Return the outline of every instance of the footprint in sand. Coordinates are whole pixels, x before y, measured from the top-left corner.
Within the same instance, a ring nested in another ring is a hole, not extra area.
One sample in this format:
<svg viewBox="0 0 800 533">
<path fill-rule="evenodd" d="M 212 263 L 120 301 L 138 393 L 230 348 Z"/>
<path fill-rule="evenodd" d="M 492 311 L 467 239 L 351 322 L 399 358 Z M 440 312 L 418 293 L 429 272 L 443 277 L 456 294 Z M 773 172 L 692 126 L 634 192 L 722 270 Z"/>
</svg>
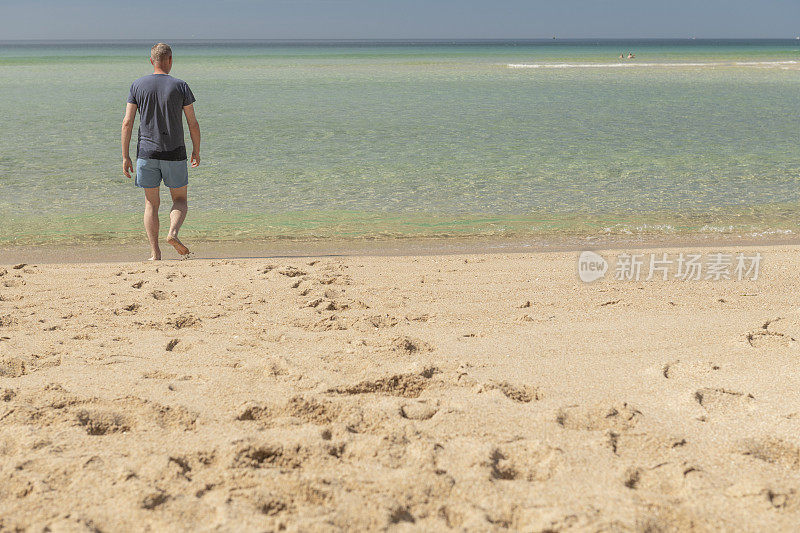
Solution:
<svg viewBox="0 0 800 533">
<path fill-rule="evenodd" d="M 551 479 L 565 462 L 563 450 L 537 440 L 521 439 L 495 444 L 490 443 L 476 437 L 461 437 L 455 436 L 435 446 L 434 450 L 433 465 L 437 474 L 446 474 L 461 477 L 467 476 L 472 479 L 484 479 L 494 481 L 515 481 L 542 482 Z"/>
<path fill-rule="evenodd" d="M 0 315 L 0 328 L 9 328 L 14 326 L 18 324 L 18 319 L 10 314 Z"/>
<path fill-rule="evenodd" d="M 513 442 L 502 444 L 493 449 L 486 464 L 490 470 L 490 474 L 493 479 L 506 480 L 523 480 L 531 482 L 541 482 L 550 480 L 564 461 L 564 452 L 560 449 L 543 444 L 537 441 L 525 440 L 519 440 Z"/>
<path fill-rule="evenodd" d="M 283 417 L 295 418 L 307 423 L 322 425 L 331 423 L 343 413 L 341 407 L 328 400 L 298 396 L 293 396 L 285 405 L 278 405 L 258 403 L 247 403 L 240 410 L 235 420 L 244 421 L 255 421 L 272 425 L 276 419 Z"/>
<path fill-rule="evenodd" d="M 394 327 L 399 323 L 398 319 L 388 314 L 378 314 L 369 316 L 362 319 L 358 322 L 360 330 L 370 330 Z"/>
<path fill-rule="evenodd" d="M 200 319 L 194 315 L 190 313 L 185 313 L 169 321 L 168 324 L 172 326 L 177 329 L 180 329 L 194 326 L 200 323 Z"/>
<path fill-rule="evenodd" d="M 341 292 L 335 289 L 330 288 L 325 290 L 323 294 L 325 298 L 331 299 L 331 300 L 342 297 L 342 290 Z"/>
<path fill-rule="evenodd" d="M 626 470 L 623 476 L 623 485 L 627 488 L 632 490 L 636 490 L 639 483 L 641 479 L 642 474 L 642 470 L 640 468 L 632 467 Z"/>
<path fill-rule="evenodd" d="M 13 400 L 18 394 L 18 390 L 11 388 L 2 388 L 0 391 L 0 401 L 5 402 L 9 402 Z"/>
<path fill-rule="evenodd" d="M 301 320 L 295 321 L 295 325 L 309 331 L 321 332 L 326 331 L 347 330 L 351 321 L 348 321 L 335 315 L 331 315 L 319 320 L 309 322 Z"/>
<path fill-rule="evenodd" d="M 273 418 L 277 411 L 275 408 L 267 404 L 249 402 L 244 406 L 242 407 L 239 413 L 236 417 L 236 420 L 243 421 L 267 421 Z"/>
<path fill-rule="evenodd" d="M 88 434 L 97 436 L 126 431 L 141 427 L 152 427 L 170 430 L 185 431 L 194 429 L 197 417 L 196 413 L 181 406 L 168 406 L 136 397 L 128 397 L 111 400 L 82 397 L 69 392 L 59 385 L 50 384 L 32 394 L 16 399 L 16 409 L 10 414 L 11 422 L 26 424 L 34 423 L 39 426 L 62 425 L 68 427 L 77 425 L 84 428 Z"/>
<path fill-rule="evenodd" d="M 324 285 L 350 285 L 352 281 L 350 277 L 342 274 L 336 273 L 326 273 L 316 280 L 319 284 Z"/>
<path fill-rule="evenodd" d="M 311 300 L 310 300 L 303 305 L 303 307 L 311 308 L 315 308 L 321 304 L 325 300 L 322 298 L 315 298 Z"/>
<path fill-rule="evenodd" d="M 608 446 L 614 454 L 623 457 L 627 457 L 644 462 L 660 463 L 668 459 L 675 453 L 679 453 L 686 449 L 688 442 L 685 437 L 660 434 L 651 432 L 630 432 L 620 433 L 613 430 L 607 430 Z"/>
<path fill-rule="evenodd" d="M 64 517 L 55 518 L 47 523 L 42 529 L 43 531 L 64 532 L 89 532 L 100 531 L 100 530 L 96 523 L 89 518 L 78 516 L 71 514 Z"/>
<path fill-rule="evenodd" d="M 265 442 L 254 439 L 245 439 L 236 443 L 232 455 L 230 466 L 234 468 L 259 469 L 266 468 L 276 468 L 282 471 L 290 471 L 302 468 L 310 463 L 317 464 L 329 460 L 338 461 L 344 450 L 344 446 L 340 444 L 334 444 L 323 439 L 317 432 L 314 436 L 303 434 L 285 437 L 279 442 Z"/>
<path fill-rule="evenodd" d="M 677 360 L 664 365 L 661 372 L 664 378 L 669 379 L 682 379 L 708 375 L 722 368 L 715 363 L 707 361 L 687 361 Z"/>
<path fill-rule="evenodd" d="M 766 437 L 762 438 L 746 439 L 740 442 L 734 451 L 764 462 L 774 464 L 796 471 L 800 470 L 800 445 L 795 444 L 775 437 Z"/>
<path fill-rule="evenodd" d="M 51 351 L 43 354 L 36 354 L 26 357 L 10 356 L 0 357 L 0 377 L 12 378 L 16 378 L 33 373 L 42 369 L 56 367 L 62 364 L 61 354 Z"/>
<path fill-rule="evenodd" d="M 141 305 L 137 303 L 132 303 L 120 309 L 115 310 L 112 312 L 116 315 L 124 315 L 135 314 L 141 307 Z"/>
<path fill-rule="evenodd" d="M 30 365 L 24 360 L 18 357 L 5 357 L 0 360 L 0 377 L 17 378 L 29 373 L 30 369 Z"/>
<path fill-rule="evenodd" d="M 751 409 L 754 405 L 755 400 L 752 394 L 748 394 L 736 391 L 733 391 L 722 388 L 704 388 L 697 390 L 694 394 L 694 400 L 708 411 L 718 412 L 722 413 L 734 410 Z"/>
<path fill-rule="evenodd" d="M 312 305 L 308 305 L 309 307 L 313 307 L 320 311 L 341 311 L 350 309 L 350 305 L 345 302 L 337 302 L 337 301 L 324 298 L 319 298 Z"/>
<path fill-rule="evenodd" d="M 400 336 L 392 339 L 390 345 L 390 349 L 394 352 L 408 355 L 412 355 L 420 353 L 433 351 L 434 348 L 429 344 L 421 340 L 407 336 Z"/>
<path fill-rule="evenodd" d="M 591 431 L 602 430 L 624 431 L 634 428 L 642 416 L 640 411 L 626 403 L 603 406 L 597 406 L 589 407 L 576 405 L 564 407 L 558 410 L 555 421 L 561 426 L 567 429 L 587 430 Z"/>
<path fill-rule="evenodd" d="M 286 463 L 291 461 L 291 456 L 285 457 L 282 445 L 272 443 L 264 444 L 248 444 L 240 445 L 234 456 L 231 465 L 234 468 L 259 468 L 283 466 L 293 466 Z"/>
<path fill-rule="evenodd" d="M 483 384 L 478 391 L 480 393 L 492 390 L 498 390 L 509 399 L 518 403 L 528 403 L 532 401 L 536 401 L 540 400 L 544 397 L 538 388 L 527 385 L 515 385 L 506 381 L 490 381 Z"/>
<path fill-rule="evenodd" d="M 259 273 L 263 274 L 267 274 L 273 270 L 277 268 L 277 265 L 271 264 L 270 264 L 262 266 L 258 271 Z"/>
<path fill-rule="evenodd" d="M 418 397 L 430 384 L 432 376 L 440 372 L 437 367 L 429 367 L 418 373 L 397 374 L 373 380 L 367 380 L 352 385 L 333 388 L 325 392 L 329 393 L 355 395 L 358 394 L 369 394 L 374 393 L 413 398 Z"/>
<path fill-rule="evenodd" d="M 185 272 L 179 271 L 175 272 L 172 272 L 166 275 L 166 279 L 170 281 L 174 281 L 181 278 L 185 278 L 188 276 Z M 183 257 L 183 259 L 185 259 L 189 257 L 188 255 Z"/>
<path fill-rule="evenodd" d="M 177 378 L 177 374 L 172 373 L 168 373 L 160 370 L 156 370 L 154 371 L 146 372 L 141 376 L 145 379 L 149 379 L 170 380 Z"/>
<path fill-rule="evenodd" d="M 403 418 L 422 421 L 432 418 L 439 411 L 438 402 L 418 401 L 403 404 L 400 409 L 400 413 Z"/>
<path fill-rule="evenodd" d="M 125 416 L 117 412 L 93 409 L 82 409 L 76 413 L 77 420 L 80 426 L 85 427 L 88 435 L 104 435 L 112 433 L 129 431 L 131 427 Z"/>
<path fill-rule="evenodd" d="M 141 508 L 148 510 L 152 510 L 157 508 L 168 500 L 168 496 L 167 493 L 161 490 L 154 490 L 156 491 L 149 492 L 142 497 L 140 503 Z"/>
<path fill-rule="evenodd" d="M 796 489 L 792 488 L 784 489 L 766 488 L 760 492 L 762 497 L 768 502 L 773 509 L 784 511 L 791 510 L 796 512 L 800 505 L 800 498 Z"/>
<path fill-rule="evenodd" d="M 756 348 L 765 348 L 783 346 L 789 346 L 797 341 L 789 332 L 791 325 L 786 319 L 780 318 L 771 319 L 764 322 L 761 327 L 748 333 L 746 337 L 747 342 L 752 346 Z"/>
<path fill-rule="evenodd" d="M 293 266 L 286 266 L 278 269 L 277 272 L 282 275 L 291 278 L 301 276 L 305 276 L 307 273 L 304 271 L 297 268 Z"/>
<path fill-rule="evenodd" d="M 260 498 L 256 506 L 257 510 L 261 513 L 269 517 L 276 517 L 285 513 L 296 512 L 292 506 L 283 499 L 275 496 L 270 496 L 268 497 Z"/>
</svg>

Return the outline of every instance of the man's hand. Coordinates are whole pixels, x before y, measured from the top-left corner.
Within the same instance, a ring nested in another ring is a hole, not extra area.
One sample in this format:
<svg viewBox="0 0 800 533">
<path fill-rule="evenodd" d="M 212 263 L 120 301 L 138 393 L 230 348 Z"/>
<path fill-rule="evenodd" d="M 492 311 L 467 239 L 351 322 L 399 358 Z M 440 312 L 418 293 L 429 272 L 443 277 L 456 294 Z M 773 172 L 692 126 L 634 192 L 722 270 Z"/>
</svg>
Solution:
<svg viewBox="0 0 800 533">
<path fill-rule="evenodd" d="M 131 161 L 129 148 L 137 107 L 135 104 L 127 103 L 125 117 L 123 120 L 121 132 L 121 140 L 123 163 L 123 172 L 126 177 L 130 178 L 133 171 L 133 166 Z"/>
<path fill-rule="evenodd" d="M 123 171 L 124 175 L 128 178 L 131 178 L 131 173 L 135 172 L 134 171 L 132 161 L 129 157 L 127 158 L 123 158 Z"/>
<path fill-rule="evenodd" d="M 199 166 L 200 160 L 199 154 L 201 137 L 199 125 L 194 112 L 193 104 L 188 105 L 183 107 L 189 129 L 192 144 L 191 167 L 195 168 Z"/>
</svg>

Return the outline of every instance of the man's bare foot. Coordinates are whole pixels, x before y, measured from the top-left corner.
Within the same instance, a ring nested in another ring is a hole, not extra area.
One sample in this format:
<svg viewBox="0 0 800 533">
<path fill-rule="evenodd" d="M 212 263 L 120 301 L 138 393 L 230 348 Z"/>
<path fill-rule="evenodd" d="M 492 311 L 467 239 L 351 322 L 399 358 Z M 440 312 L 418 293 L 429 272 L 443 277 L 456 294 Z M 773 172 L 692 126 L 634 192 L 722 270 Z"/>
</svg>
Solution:
<svg viewBox="0 0 800 533">
<path fill-rule="evenodd" d="M 190 253 L 189 249 L 175 236 L 168 236 L 167 243 L 173 246 L 180 255 L 184 256 Z"/>
<path fill-rule="evenodd" d="M 147 260 L 150 261 L 157 261 L 161 259 L 160 256 L 152 256 Z"/>
</svg>

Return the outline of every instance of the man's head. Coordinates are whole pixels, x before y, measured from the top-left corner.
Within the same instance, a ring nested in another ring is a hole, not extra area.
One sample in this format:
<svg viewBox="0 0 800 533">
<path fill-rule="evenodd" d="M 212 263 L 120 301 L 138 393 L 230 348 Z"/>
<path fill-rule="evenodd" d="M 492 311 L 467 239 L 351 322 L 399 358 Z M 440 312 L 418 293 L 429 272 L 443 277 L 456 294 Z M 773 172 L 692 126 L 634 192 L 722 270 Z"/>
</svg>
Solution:
<svg viewBox="0 0 800 533">
<path fill-rule="evenodd" d="M 172 64 L 172 51 L 169 45 L 162 43 L 158 43 L 151 48 L 151 55 L 150 60 L 152 65 L 158 69 L 162 70 L 167 73 L 171 70 Z"/>
</svg>

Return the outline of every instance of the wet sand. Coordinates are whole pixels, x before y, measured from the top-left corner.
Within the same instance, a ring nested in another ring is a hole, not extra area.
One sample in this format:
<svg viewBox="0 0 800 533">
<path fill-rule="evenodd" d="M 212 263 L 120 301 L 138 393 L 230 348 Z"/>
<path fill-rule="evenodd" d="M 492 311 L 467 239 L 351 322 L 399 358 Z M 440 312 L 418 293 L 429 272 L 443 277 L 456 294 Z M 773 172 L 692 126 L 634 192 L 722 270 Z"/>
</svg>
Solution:
<svg viewBox="0 0 800 533">
<path fill-rule="evenodd" d="M 790 234 L 736 234 L 735 233 L 687 233 L 571 235 L 519 236 L 473 236 L 469 237 L 445 236 L 361 239 L 336 239 L 330 238 L 308 239 L 280 239 L 236 241 L 187 241 L 194 259 L 256 259 L 301 257 L 398 256 L 414 256 L 470 254 L 556 252 L 576 252 L 588 249 L 621 250 L 692 247 L 757 247 L 783 245 L 800 245 L 800 238 Z M 103 241 L 93 244 L 72 244 L 56 243 L 36 245 L 12 245 L 0 246 L 0 265 L 14 265 L 23 261 L 43 264 L 66 263 L 131 262 L 149 258 L 149 249 L 143 236 L 138 243 Z M 170 246 L 162 242 L 163 260 L 180 259 Z"/>
<path fill-rule="evenodd" d="M 332 530 L 717 531 L 794 530 L 800 518 L 800 279 L 797 245 L 727 248 L 763 256 L 758 280 L 686 281 L 618 281 L 611 277 L 588 285 L 577 278 L 575 252 L 385 255 L 190 260 L 161 262 L 45 263 L 23 257 L 0 271 L 0 530 Z M 712 253 L 721 249 L 689 247 L 662 251 Z M 603 253 L 610 261 L 621 251 Z"/>
</svg>

